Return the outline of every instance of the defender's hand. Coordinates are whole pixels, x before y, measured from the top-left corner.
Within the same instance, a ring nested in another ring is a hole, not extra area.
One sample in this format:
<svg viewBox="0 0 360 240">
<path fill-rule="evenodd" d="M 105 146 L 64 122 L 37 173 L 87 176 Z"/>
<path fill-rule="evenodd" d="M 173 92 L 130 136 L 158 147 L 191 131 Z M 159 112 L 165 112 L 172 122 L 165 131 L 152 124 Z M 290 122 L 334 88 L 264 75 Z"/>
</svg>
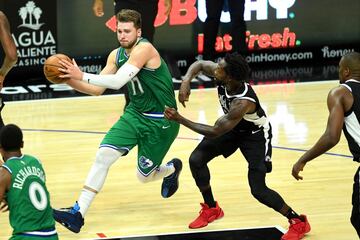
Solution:
<svg viewBox="0 0 360 240">
<path fill-rule="evenodd" d="M 189 97 L 191 92 L 190 87 L 190 82 L 187 82 L 183 81 L 180 87 L 179 92 L 178 98 L 179 102 L 184 106 L 182 107 L 186 107 L 186 106 L 185 102 L 189 101 Z"/>
<path fill-rule="evenodd" d="M 181 117 L 179 113 L 178 113 L 176 109 L 172 108 L 166 107 L 164 113 L 165 118 L 169 119 L 167 120 L 172 120 L 178 122 Z"/>
<path fill-rule="evenodd" d="M 305 165 L 306 164 L 299 161 L 297 161 L 293 166 L 292 170 L 292 174 L 295 179 L 298 180 L 303 180 L 303 177 L 299 175 L 299 173 L 301 170 L 302 172 Z"/>
</svg>

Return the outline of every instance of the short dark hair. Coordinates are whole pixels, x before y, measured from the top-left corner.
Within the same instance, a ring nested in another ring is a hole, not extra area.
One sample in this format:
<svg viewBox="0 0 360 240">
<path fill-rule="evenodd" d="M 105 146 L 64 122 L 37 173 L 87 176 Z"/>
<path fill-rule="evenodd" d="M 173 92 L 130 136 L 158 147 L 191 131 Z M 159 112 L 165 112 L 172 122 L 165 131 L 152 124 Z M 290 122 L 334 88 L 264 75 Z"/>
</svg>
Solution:
<svg viewBox="0 0 360 240">
<path fill-rule="evenodd" d="M 226 63 L 224 69 L 227 75 L 228 75 L 235 80 L 239 81 L 246 82 L 249 80 L 250 72 L 251 70 L 246 60 L 243 56 L 236 52 L 230 54 L 229 53 L 227 54 L 226 55 L 224 59 Z"/>
<path fill-rule="evenodd" d="M 352 72 L 356 71 L 360 71 L 360 53 L 356 52 L 353 51 L 348 53 L 343 56 L 344 62 L 347 67 L 349 67 L 349 68 Z"/>
<path fill-rule="evenodd" d="M 138 29 L 142 27 L 142 23 L 141 14 L 138 12 L 134 10 L 128 9 L 122 9 L 117 15 L 117 20 L 120 22 L 133 22 L 136 29 Z"/>
<path fill-rule="evenodd" d="M 23 136 L 22 132 L 20 128 L 14 124 L 8 124 L 1 128 L 0 133 L 0 147 L 4 149 L 6 151 L 15 151 L 20 149 L 23 145 Z"/>
</svg>

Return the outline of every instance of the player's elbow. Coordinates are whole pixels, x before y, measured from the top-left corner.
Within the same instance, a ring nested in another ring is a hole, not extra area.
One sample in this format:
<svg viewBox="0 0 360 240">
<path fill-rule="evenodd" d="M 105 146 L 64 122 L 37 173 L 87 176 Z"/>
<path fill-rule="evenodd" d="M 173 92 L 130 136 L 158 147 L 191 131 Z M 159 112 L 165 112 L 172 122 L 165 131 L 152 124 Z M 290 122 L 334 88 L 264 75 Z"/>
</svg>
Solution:
<svg viewBox="0 0 360 240">
<path fill-rule="evenodd" d="M 334 137 L 329 138 L 328 143 L 330 147 L 335 147 L 333 146 L 337 145 L 340 140 L 340 136 L 332 136 Z"/>
<path fill-rule="evenodd" d="M 225 133 L 220 129 L 216 127 L 215 127 L 205 136 L 208 138 L 213 139 L 219 137 Z"/>
<path fill-rule="evenodd" d="M 9 56 L 8 56 L 10 61 L 14 64 L 16 64 L 17 60 L 18 62 L 18 57 L 16 52 L 14 53 L 9 54 Z"/>
<path fill-rule="evenodd" d="M 102 94 L 102 92 L 98 91 L 93 92 L 91 95 L 94 96 L 101 96 Z"/>
<path fill-rule="evenodd" d="M 95 88 L 94 88 L 91 94 L 93 96 L 99 96 L 103 94 L 106 89 L 105 88 L 97 87 Z"/>
<path fill-rule="evenodd" d="M 338 134 L 329 132 L 329 133 L 326 134 L 326 144 L 328 148 L 331 148 L 338 144 L 339 140 L 340 142 L 340 136 L 342 135 Z"/>
</svg>

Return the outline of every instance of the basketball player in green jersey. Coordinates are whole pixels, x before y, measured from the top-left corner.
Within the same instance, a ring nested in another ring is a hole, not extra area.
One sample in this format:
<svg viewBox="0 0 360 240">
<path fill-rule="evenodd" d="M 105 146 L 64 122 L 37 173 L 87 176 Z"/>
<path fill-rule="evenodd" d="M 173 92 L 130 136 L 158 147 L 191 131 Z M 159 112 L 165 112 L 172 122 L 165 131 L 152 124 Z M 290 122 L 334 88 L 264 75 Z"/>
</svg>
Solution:
<svg viewBox="0 0 360 240">
<path fill-rule="evenodd" d="M 130 103 L 121 117 L 108 132 L 102 141 L 96 155 L 95 161 L 89 173 L 77 203 L 72 207 L 58 210 L 54 210 L 54 218 L 71 231 L 78 233 L 84 223 L 83 219 L 96 194 L 101 190 L 105 181 L 109 168 L 118 158 L 127 154 L 133 147 L 138 146 L 137 167 L 137 176 L 142 183 L 163 179 L 161 194 L 165 199 L 172 196 L 178 188 L 178 178 L 183 165 L 179 159 L 173 159 L 165 165 L 161 165 L 164 157 L 178 134 L 180 124 L 165 119 L 163 113 L 166 105 L 177 109 L 171 75 L 166 64 L 152 44 L 145 39 L 141 37 L 141 16 L 137 11 L 124 9 L 117 16 L 117 36 L 121 47 L 116 49 L 109 54 L 106 65 L 100 75 L 90 74 L 81 72 L 74 60 L 73 64 L 64 61 L 60 61 L 63 67 L 59 69 L 64 73 L 63 78 L 71 78 L 66 83 L 75 89 L 82 92 L 93 95 L 101 95 L 106 88 L 118 89 L 127 84 L 130 98 Z"/>
<path fill-rule="evenodd" d="M 10 223 L 13 229 L 13 234 L 10 240 L 41 240 L 57 240 L 58 236 L 55 227 L 55 222 L 52 215 L 52 209 L 50 205 L 50 198 L 45 183 L 45 173 L 41 163 L 38 159 L 32 156 L 20 153 L 23 146 L 23 136 L 20 128 L 12 124 L 8 124 L 3 127 L 0 132 L 0 150 L 2 157 L 5 162 L 0 168 L 0 201 L 2 204 L 0 209 L 4 210 L 8 206 Z"/>
</svg>

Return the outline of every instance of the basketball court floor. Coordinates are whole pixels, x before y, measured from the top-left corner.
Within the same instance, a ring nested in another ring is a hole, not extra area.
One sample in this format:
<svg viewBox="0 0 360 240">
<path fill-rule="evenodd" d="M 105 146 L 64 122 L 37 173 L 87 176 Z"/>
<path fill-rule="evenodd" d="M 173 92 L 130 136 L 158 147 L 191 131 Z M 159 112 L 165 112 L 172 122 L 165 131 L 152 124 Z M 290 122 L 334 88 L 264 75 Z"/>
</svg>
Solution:
<svg viewBox="0 0 360 240">
<path fill-rule="evenodd" d="M 213 160 L 209 165 L 212 175 L 211 183 L 215 197 L 226 215 L 203 229 L 191 230 L 186 226 L 198 215 L 202 199 L 189 170 L 188 157 L 202 137 L 182 126 L 178 136 L 164 160 L 166 162 L 175 157 L 182 159 L 184 164 L 178 192 L 170 199 L 163 199 L 160 194 L 161 181 L 145 184 L 138 182 L 136 175 L 136 149 L 116 162 L 111 168 L 104 187 L 93 203 L 85 218 L 85 224 L 80 234 L 73 234 L 57 223 L 57 228 L 60 239 L 73 240 L 85 239 L 188 240 L 212 239 L 221 240 L 254 240 L 279 239 L 288 226 L 287 219 L 258 202 L 251 196 L 247 180 L 247 163 L 239 151 L 226 159 L 220 157 Z M 319 82 L 297 83 L 253 86 L 273 126 L 273 172 L 266 177 L 268 186 L 279 192 L 288 204 L 296 211 L 308 216 L 312 229 L 305 239 L 312 240 L 352 240 L 358 238 L 350 223 L 352 180 L 358 164 L 352 161 L 344 136 L 336 147 L 308 164 L 302 173 L 304 181 L 296 181 L 291 175 L 292 166 L 299 157 L 316 142 L 325 129 L 328 113 L 326 102 L 328 91 L 338 85 L 338 81 L 323 81 Z M 71 206 L 77 199 L 100 142 L 106 132 L 122 113 L 124 99 L 123 95 L 108 95 L 97 97 L 80 97 L 8 102 L 3 111 L 3 116 L 6 123 L 15 123 L 23 129 L 25 145 L 22 152 L 36 156 L 42 160 L 47 176 L 47 185 L 51 195 L 51 203 L 54 208 Z M 221 112 L 215 88 L 193 90 L 186 108 L 179 105 L 179 111 L 185 116 L 195 121 L 211 124 L 220 116 Z M 7 239 L 11 232 L 8 220 L 8 213 L 0 213 L 0 239 Z"/>
</svg>

